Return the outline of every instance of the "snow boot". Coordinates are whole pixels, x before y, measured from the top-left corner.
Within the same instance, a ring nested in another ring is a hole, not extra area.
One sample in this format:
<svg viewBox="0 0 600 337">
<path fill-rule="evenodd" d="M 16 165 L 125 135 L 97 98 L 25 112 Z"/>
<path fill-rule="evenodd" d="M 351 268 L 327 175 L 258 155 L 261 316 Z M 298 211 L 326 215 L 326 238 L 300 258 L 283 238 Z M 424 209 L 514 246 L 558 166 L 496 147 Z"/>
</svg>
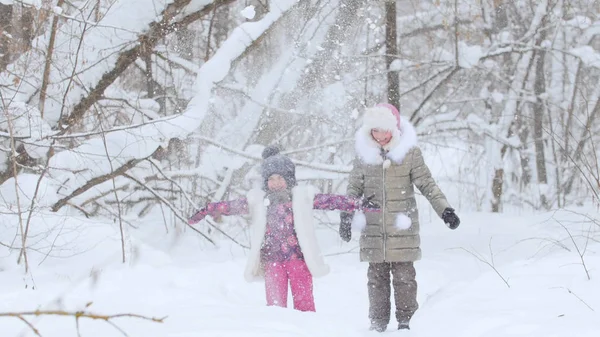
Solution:
<svg viewBox="0 0 600 337">
<path fill-rule="evenodd" d="M 386 323 L 379 321 L 371 321 L 371 325 L 369 329 L 371 331 L 383 332 L 386 331 L 387 327 L 387 323 Z"/>
<path fill-rule="evenodd" d="M 398 325 L 398 330 L 410 330 L 409 323 L 407 322 L 400 322 Z"/>
</svg>

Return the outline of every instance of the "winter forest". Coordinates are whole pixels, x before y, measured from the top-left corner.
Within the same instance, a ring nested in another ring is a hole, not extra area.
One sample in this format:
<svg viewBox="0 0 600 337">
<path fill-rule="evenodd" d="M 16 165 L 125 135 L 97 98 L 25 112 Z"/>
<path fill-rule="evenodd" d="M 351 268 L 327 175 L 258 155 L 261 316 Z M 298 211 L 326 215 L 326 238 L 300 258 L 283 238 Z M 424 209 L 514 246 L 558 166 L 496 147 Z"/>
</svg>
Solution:
<svg viewBox="0 0 600 337">
<path fill-rule="evenodd" d="M 270 307 L 264 304 L 264 284 L 245 284 L 242 273 L 251 243 L 248 216 L 211 216 L 192 226 L 187 219 L 208 203 L 241 198 L 260 181 L 261 152 L 274 144 L 295 163 L 297 183 L 314 185 L 320 193 L 345 194 L 356 153 L 354 137 L 365 109 L 385 101 L 399 108 L 401 119 L 414 124 L 426 164 L 461 220 L 460 228 L 450 232 L 418 191 L 423 259 L 416 263 L 420 307 L 405 336 L 568 336 L 596 336 L 599 329 L 600 294 L 600 59 L 600 0 L 0 0 L 0 336 L 180 336 L 375 336 L 368 329 L 366 263 L 359 263 L 359 233 L 347 243 L 338 239 L 339 211 L 315 212 L 316 232 L 331 274 L 314 280 L 316 314 Z"/>
</svg>

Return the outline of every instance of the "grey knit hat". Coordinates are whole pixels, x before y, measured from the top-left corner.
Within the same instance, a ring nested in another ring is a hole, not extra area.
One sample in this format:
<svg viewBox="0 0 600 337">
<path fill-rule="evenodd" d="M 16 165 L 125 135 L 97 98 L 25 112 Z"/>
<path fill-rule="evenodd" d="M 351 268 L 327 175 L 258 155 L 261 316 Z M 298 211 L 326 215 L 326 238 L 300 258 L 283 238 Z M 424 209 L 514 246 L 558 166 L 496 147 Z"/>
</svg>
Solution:
<svg viewBox="0 0 600 337">
<path fill-rule="evenodd" d="M 277 174 L 283 177 L 286 182 L 288 188 L 290 189 L 296 185 L 295 166 L 289 158 L 280 153 L 280 149 L 275 146 L 268 146 L 263 150 L 262 155 L 263 161 L 261 170 L 263 181 L 263 189 L 268 192 L 268 180 L 271 175 Z"/>
</svg>

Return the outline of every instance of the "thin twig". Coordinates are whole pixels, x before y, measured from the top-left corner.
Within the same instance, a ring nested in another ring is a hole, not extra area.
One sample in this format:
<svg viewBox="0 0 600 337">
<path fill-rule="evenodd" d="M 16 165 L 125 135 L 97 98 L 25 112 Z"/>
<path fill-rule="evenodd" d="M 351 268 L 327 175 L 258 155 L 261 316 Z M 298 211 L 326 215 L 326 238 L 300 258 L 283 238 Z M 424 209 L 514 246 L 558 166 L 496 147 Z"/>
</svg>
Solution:
<svg viewBox="0 0 600 337">
<path fill-rule="evenodd" d="M 109 163 L 112 180 L 111 178 L 114 194 L 114 196 L 117 203 L 117 211 L 118 215 L 117 216 L 119 224 L 120 235 L 121 239 L 122 259 L 122 263 L 126 263 L 125 238 L 121 210 L 121 206 L 119 197 L 117 192 L 117 188 L 115 180 L 114 169 L 108 148 L 106 140 L 106 135 L 103 133 L 101 133 L 101 136 L 106 156 L 108 163 Z M 102 132 L 104 129 L 102 123 L 99 124 Z"/>
<path fill-rule="evenodd" d="M 215 224 L 207 217 L 204 220 L 212 227 L 224 235 L 229 239 L 240 246 L 246 249 L 250 249 L 251 248 L 239 242 L 235 239 L 229 235 Z"/>
<path fill-rule="evenodd" d="M 107 323 L 112 326 L 118 331 L 122 334 L 127 337 L 128 336 L 125 331 L 114 323 L 115 322 L 108 321 Z"/>
<path fill-rule="evenodd" d="M 189 227 L 194 231 L 198 233 L 208 241 L 214 245 L 217 244 L 210 238 L 208 236 L 189 224 L 186 219 L 181 216 L 180 213 L 181 211 L 179 210 L 167 200 L 158 193 L 148 186 L 136 178 L 127 174 L 123 174 L 123 176 L 135 182 L 147 190 L 161 200 L 161 202 L 170 208 L 174 215 L 182 221 Z"/>
<path fill-rule="evenodd" d="M 284 151 L 282 151 L 282 154 L 287 155 L 295 153 L 305 153 L 309 151 L 320 149 L 326 147 L 342 144 L 349 143 L 353 141 L 353 139 L 351 138 L 347 138 L 345 139 L 339 140 L 320 144 L 318 145 L 296 149 Z"/>
<path fill-rule="evenodd" d="M 38 330 L 34 327 L 32 323 L 31 323 L 23 317 L 22 316 L 18 316 L 17 318 L 24 322 L 36 335 L 42 337 Z"/>
<path fill-rule="evenodd" d="M 108 130 L 100 131 L 96 131 L 80 133 L 76 133 L 63 135 L 53 135 L 47 138 L 54 139 L 63 139 L 84 138 L 97 135 L 104 134 L 126 130 L 137 129 L 144 126 L 165 122 L 177 118 L 181 116 L 181 113 L 176 115 L 169 116 L 162 118 L 153 120 L 142 123 L 135 124 L 115 127 Z"/>
<path fill-rule="evenodd" d="M 146 320 L 157 323 L 164 323 L 166 316 L 161 318 L 149 317 L 137 314 L 125 313 L 126 314 L 103 315 L 91 313 L 84 311 L 79 311 L 73 312 L 58 310 L 35 310 L 37 311 L 19 312 L 8 312 L 0 313 L 0 317 L 13 317 L 22 321 L 38 336 L 42 336 L 37 328 L 26 319 L 26 317 L 31 316 L 37 317 L 44 316 L 51 316 L 74 317 L 76 321 L 76 327 L 78 335 L 80 337 L 79 328 L 79 319 L 83 318 L 103 321 L 111 325 L 121 332 L 123 335 L 127 336 L 126 332 L 111 321 L 117 318 L 124 318 L 126 317 Z"/>
<path fill-rule="evenodd" d="M 323 255 L 327 257 L 333 256 L 336 256 L 350 254 L 355 252 L 359 247 L 360 246 L 356 246 L 351 249 L 347 251 L 343 252 L 331 253 Z"/>
<path fill-rule="evenodd" d="M 153 166 L 168 180 L 172 183 L 178 188 L 180 189 L 183 195 L 187 200 L 195 209 L 199 209 L 198 205 L 192 201 L 181 185 L 176 181 L 167 176 L 159 166 L 151 159 L 147 159 L 151 164 Z M 244 248 L 249 249 L 249 247 L 239 242 L 228 234 L 215 224 L 207 219 L 205 219 L 207 223 L 235 243 Z"/>
<path fill-rule="evenodd" d="M 9 115 L 8 109 L 4 108 L 5 115 L 10 136 L 10 144 L 11 150 L 10 154 L 12 166 L 14 181 L 15 195 L 19 221 L 19 228 L 21 235 L 21 250 L 16 263 L 20 263 L 22 257 L 24 259 L 25 267 L 25 272 L 27 273 L 29 269 L 28 260 L 26 250 L 26 240 L 25 229 L 24 229 L 22 212 L 20 200 L 20 194 L 18 180 L 18 172 L 16 163 L 18 155 L 14 136 L 14 127 L 12 117 L 13 116 Z"/>
<path fill-rule="evenodd" d="M 584 257 L 585 251 L 583 252 L 581 251 L 574 238 L 569 229 L 560 221 L 556 219 L 553 214 L 553 219 L 566 231 L 570 238 L 576 250 L 581 261 L 581 263 L 586 274 L 588 280 L 592 280 L 591 279 L 588 268 L 587 268 Z M 589 234 L 588 237 L 589 239 Z"/>
<path fill-rule="evenodd" d="M 582 299 L 576 294 L 568 288 L 564 287 L 554 287 L 554 289 L 558 288 L 567 290 L 567 292 L 575 297 L 592 311 L 595 311 L 591 306 Z"/>
<path fill-rule="evenodd" d="M 75 320 L 77 336 L 80 337 L 81 337 L 80 327 L 79 320 L 79 318 L 81 317 L 77 316 L 76 315 Z"/>
<path fill-rule="evenodd" d="M 313 163 L 292 159 L 292 162 L 297 165 L 315 169 L 327 172 L 337 173 L 344 174 L 348 174 L 351 170 L 351 166 L 338 166 L 325 164 Z M 190 136 L 190 138 L 198 139 L 204 141 L 213 145 L 221 149 L 235 154 L 254 161 L 260 161 L 263 159 L 261 157 L 256 155 L 252 155 L 225 145 L 207 137 L 195 134 Z"/>
<path fill-rule="evenodd" d="M 417 126 L 423 118 L 417 118 L 418 114 L 425 105 L 442 86 L 449 82 L 452 77 L 462 68 L 455 66 L 448 75 L 439 82 L 436 85 L 426 96 L 415 110 L 411 115 L 410 120 L 412 122 Z"/>
<path fill-rule="evenodd" d="M 509 289 L 511 287 L 510 286 L 507 280 L 502 276 L 493 263 L 493 258 L 492 256 L 492 261 L 491 263 L 482 257 L 464 248 L 460 247 L 461 248 L 453 248 L 455 249 L 459 249 L 464 251 L 475 257 L 477 259 L 487 265 L 494 270 L 494 271 L 502 280 L 506 285 Z M 491 239 L 490 241 L 490 252 L 491 250 Z"/>
<path fill-rule="evenodd" d="M 127 317 L 140 319 L 159 323 L 163 323 L 167 316 L 160 318 L 144 316 L 144 315 L 129 313 L 125 313 L 108 315 L 104 315 L 83 311 L 75 311 L 77 312 L 58 310 L 34 310 L 36 311 L 12 312 L 0 312 L 0 317 L 16 317 L 37 316 L 35 317 L 44 316 L 58 316 L 67 317 L 71 316 L 96 320 L 108 321 L 117 318 L 123 318 Z"/>
<path fill-rule="evenodd" d="M 36 199 L 38 195 L 42 180 L 43 180 L 48 170 L 49 166 L 50 159 L 52 158 L 51 153 L 53 150 L 53 146 L 55 142 L 53 140 L 50 146 L 50 150 L 48 151 L 45 165 L 38 179 L 37 180 L 36 185 L 33 196 L 32 196 L 28 214 L 25 227 L 24 237 L 22 241 L 23 250 L 21 250 L 21 255 L 25 251 L 26 243 L 25 245 L 27 239 L 31 222 L 33 216 L 33 212 L 35 207 Z"/>
</svg>

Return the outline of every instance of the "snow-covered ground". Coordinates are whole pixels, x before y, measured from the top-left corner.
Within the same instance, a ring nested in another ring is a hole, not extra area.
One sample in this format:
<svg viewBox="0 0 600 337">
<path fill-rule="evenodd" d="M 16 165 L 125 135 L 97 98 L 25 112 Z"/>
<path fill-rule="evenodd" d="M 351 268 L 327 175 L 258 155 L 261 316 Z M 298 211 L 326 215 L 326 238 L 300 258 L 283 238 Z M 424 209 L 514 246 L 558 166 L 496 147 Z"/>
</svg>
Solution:
<svg viewBox="0 0 600 337">
<path fill-rule="evenodd" d="M 356 251 L 348 252 L 357 246 L 357 242 L 342 243 L 333 229 L 324 227 L 319 233 L 332 271 L 328 276 L 315 280 L 316 313 L 303 313 L 288 309 L 265 307 L 263 283 L 248 284 L 243 280 L 244 250 L 225 242 L 219 249 L 210 249 L 191 230 L 177 236 L 172 229 L 167 235 L 164 225 L 145 223 L 143 230 L 130 231 L 129 263 L 120 263 L 120 242 L 115 230 L 107 234 L 106 225 L 70 217 L 64 224 L 66 236 L 72 235 L 66 229 L 75 228 L 77 241 L 56 243 L 63 255 L 84 250 L 88 251 L 66 258 L 48 257 L 38 266 L 44 256 L 31 254 L 32 273 L 26 276 L 4 249 L 0 262 L 0 312 L 60 309 L 71 311 L 82 310 L 89 302 L 93 302 L 86 310 L 99 314 L 135 313 L 155 317 L 169 316 L 161 324 L 132 318 L 119 318 L 114 321 L 130 336 L 150 337 L 245 336 L 289 336 L 334 337 L 374 336 L 379 333 L 368 331 L 366 283 L 366 264 L 358 262 Z M 396 332 L 393 320 L 384 336 L 392 334 L 415 337 L 497 337 L 520 336 L 534 337 L 597 336 L 600 329 L 600 228 L 597 209 L 587 208 L 587 215 L 597 218 L 595 223 L 580 214 L 584 210 L 544 213 L 530 216 L 480 213 L 462 214 L 462 225 L 457 231 L 450 231 L 438 220 L 422 224 L 423 260 L 417 263 L 420 309 L 413 319 L 411 331 Z M 30 320 L 44 337 L 77 336 L 75 318 L 39 317 Z M 121 332 L 104 322 L 81 319 L 80 328 L 82 337 L 122 336 Z M 0 317 L 0 337 L 35 336 L 24 323 L 16 318 Z M 586 268 L 582 264 L 578 249 L 582 253 Z M 83 246 L 84 241 L 96 246 Z"/>
</svg>

